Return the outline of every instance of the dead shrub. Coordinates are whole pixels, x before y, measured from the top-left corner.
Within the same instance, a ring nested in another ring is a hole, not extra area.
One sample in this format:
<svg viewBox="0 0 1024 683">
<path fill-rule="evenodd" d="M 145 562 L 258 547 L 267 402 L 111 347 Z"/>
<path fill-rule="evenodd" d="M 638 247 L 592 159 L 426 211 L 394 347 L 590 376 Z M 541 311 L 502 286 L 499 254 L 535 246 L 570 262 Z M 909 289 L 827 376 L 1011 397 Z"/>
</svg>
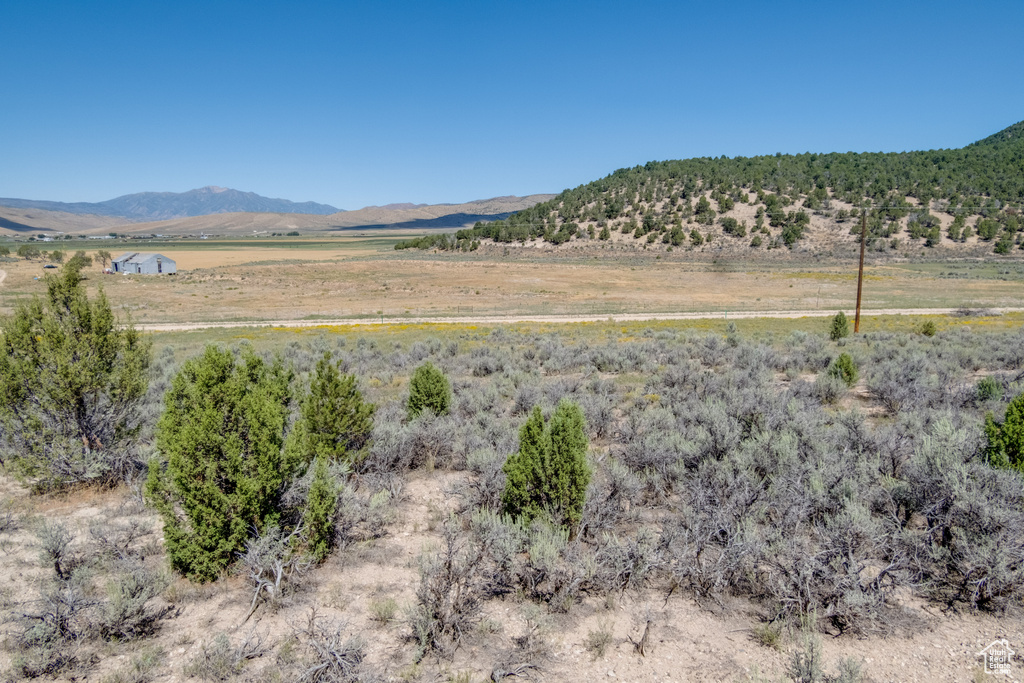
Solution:
<svg viewBox="0 0 1024 683">
<path fill-rule="evenodd" d="M 296 588 L 296 580 L 312 563 L 296 550 L 294 540 L 302 536 L 302 529 L 298 528 L 286 535 L 277 525 L 271 525 L 267 530 L 246 542 L 245 550 L 240 557 L 240 565 L 250 581 L 253 591 L 250 609 L 242 623 L 246 622 L 260 606 L 266 604 L 270 608 L 276 608 L 287 593 Z"/>
<path fill-rule="evenodd" d="M 82 562 L 83 558 L 72 551 L 71 546 L 74 540 L 74 536 L 67 527 L 60 522 L 42 519 L 36 530 L 36 536 L 40 553 L 40 560 L 45 565 L 52 566 L 58 579 L 63 580 L 69 579 L 74 571 Z"/>
<path fill-rule="evenodd" d="M 358 636 L 344 636 L 344 624 L 324 619 L 316 614 L 316 610 L 312 609 L 309 615 L 304 629 L 296 634 L 306 647 L 307 655 L 302 664 L 302 670 L 298 680 L 303 683 L 373 683 L 378 677 L 366 667 L 363 643 Z"/>
<path fill-rule="evenodd" d="M 52 580 L 45 583 L 38 598 L 29 602 L 26 609 L 14 614 L 14 627 L 8 644 L 14 652 L 11 659 L 13 672 L 17 677 L 34 678 L 41 676 L 55 676 L 78 665 L 80 642 L 87 636 L 89 623 L 89 611 L 96 603 L 86 595 L 81 579 L 66 581 Z"/>
<path fill-rule="evenodd" d="M 596 560 L 600 585 L 607 590 L 624 591 L 631 588 L 641 588 L 647 580 L 662 564 L 659 549 L 659 538 L 652 529 L 641 527 L 635 535 L 629 536 L 624 540 L 613 534 L 606 535 L 604 542 L 598 550 Z"/>
<path fill-rule="evenodd" d="M 152 535 L 153 531 L 149 523 L 141 519 L 129 518 L 98 520 L 89 524 L 89 535 L 95 547 L 96 554 L 101 555 L 109 559 L 117 561 L 125 561 L 138 558 L 140 554 L 138 544 L 140 540 Z"/>
<path fill-rule="evenodd" d="M 442 545 L 437 553 L 424 555 L 420 562 L 420 583 L 416 595 L 416 605 L 409 616 L 412 635 L 418 646 L 417 661 L 430 651 L 442 657 L 451 657 L 463 637 L 469 633 L 477 619 L 482 600 L 484 579 L 483 574 L 485 556 L 481 547 L 459 538 L 458 522 L 451 518 L 445 521 L 442 533 Z"/>
</svg>

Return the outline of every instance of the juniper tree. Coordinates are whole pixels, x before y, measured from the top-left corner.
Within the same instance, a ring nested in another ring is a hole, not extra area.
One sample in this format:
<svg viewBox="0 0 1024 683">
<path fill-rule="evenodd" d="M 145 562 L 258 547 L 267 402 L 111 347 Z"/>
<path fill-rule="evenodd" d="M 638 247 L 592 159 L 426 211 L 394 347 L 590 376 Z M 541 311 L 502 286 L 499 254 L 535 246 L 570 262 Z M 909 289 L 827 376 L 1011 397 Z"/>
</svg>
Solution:
<svg viewBox="0 0 1024 683">
<path fill-rule="evenodd" d="M 978 401 L 986 401 L 1001 397 L 1003 393 L 1002 385 L 996 379 L 991 376 L 985 376 L 976 383 L 976 397 Z"/>
<path fill-rule="evenodd" d="M 547 426 L 539 407 L 535 407 L 520 431 L 520 446 L 518 452 L 509 456 L 503 468 L 507 478 L 501 499 L 504 512 L 528 521 L 547 515 L 571 528 L 576 527 L 580 520 L 591 473 L 586 461 L 587 443 L 584 417 L 578 405 L 563 398 Z"/>
<path fill-rule="evenodd" d="M 991 412 L 986 415 L 984 429 L 987 439 L 986 456 L 990 464 L 998 467 L 1016 469 L 1024 474 L 1024 392 L 1010 402 L 1007 408 L 1005 418 L 1001 423 L 996 422 Z"/>
<path fill-rule="evenodd" d="M 844 312 L 840 311 L 832 318 L 829 335 L 832 341 L 837 341 L 842 338 L 849 336 L 850 332 L 849 327 L 849 323 Z"/>
<path fill-rule="evenodd" d="M 553 512 L 565 519 L 570 527 L 574 528 L 580 520 L 591 475 L 586 459 L 588 445 L 584 416 L 579 406 L 574 402 L 564 399 L 558 405 L 550 422 L 550 434 L 551 448 L 545 469 L 549 499 L 548 503 Z"/>
<path fill-rule="evenodd" d="M 845 383 L 847 387 L 851 387 L 856 381 L 858 376 L 858 368 L 850 355 L 844 352 L 832 361 L 827 370 L 828 374 L 833 377 L 840 379 Z"/>
<path fill-rule="evenodd" d="M 308 391 L 301 404 L 300 417 L 288 438 L 287 457 L 292 465 L 306 465 L 322 455 L 329 461 L 346 460 L 350 462 L 357 459 L 367 443 L 373 427 L 372 418 L 376 408 L 374 404 L 366 402 L 356 385 L 355 375 L 341 374 L 328 351 L 318 363 Z"/>
<path fill-rule="evenodd" d="M 0 448 L 16 475 L 44 488 L 88 481 L 114 481 L 140 468 L 135 441 L 141 418 L 139 410 L 147 389 L 147 374 L 151 359 L 151 344 L 129 324 L 119 326 L 102 291 L 90 302 L 75 261 L 66 265 L 57 276 L 47 276 L 45 297 L 17 306 L 14 315 L 3 323 L 0 361 Z"/>
<path fill-rule="evenodd" d="M 519 449 L 517 453 L 509 456 L 503 468 L 506 475 L 506 484 L 501 497 L 502 506 L 505 513 L 515 516 L 521 516 L 528 521 L 544 514 L 545 495 L 545 473 L 544 462 L 551 449 L 550 434 L 547 430 L 543 416 L 539 407 L 535 405 L 530 416 L 521 428 L 519 434 Z"/>
<path fill-rule="evenodd" d="M 306 542 L 310 553 L 316 562 L 321 562 L 327 558 L 334 545 L 334 517 L 337 507 L 338 488 L 328 470 L 326 457 L 320 454 L 315 461 L 313 475 L 302 520 Z"/>
<path fill-rule="evenodd" d="M 436 415 L 443 415 L 449 412 L 452 397 L 450 383 L 442 371 L 428 361 L 416 369 L 410 381 L 410 392 L 407 403 L 409 417 L 414 417 L 420 414 L 423 409 L 429 409 Z"/>
<path fill-rule="evenodd" d="M 237 360 L 231 352 L 208 345 L 203 355 L 185 363 L 165 397 L 165 410 L 157 425 L 156 449 L 167 462 L 165 470 L 155 458 L 151 463 L 145 494 L 163 517 L 166 548 L 173 568 L 194 580 L 210 581 L 227 566 L 253 532 L 259 532 L 278 521 L 280 492 L 292 473 L 281 453 L 289 410 L 291 374 L 279 360 L 269 364 L 247 349 Z"/>
</svg>

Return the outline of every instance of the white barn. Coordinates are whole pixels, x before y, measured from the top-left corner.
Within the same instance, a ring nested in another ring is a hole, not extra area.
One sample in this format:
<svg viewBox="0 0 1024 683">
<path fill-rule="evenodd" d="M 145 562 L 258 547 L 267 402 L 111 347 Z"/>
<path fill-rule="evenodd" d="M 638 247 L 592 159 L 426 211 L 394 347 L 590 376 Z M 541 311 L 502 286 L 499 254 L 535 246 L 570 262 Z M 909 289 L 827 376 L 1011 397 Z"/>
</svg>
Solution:
<svg viewBox="0 0 1024 683">
<path fill-rule="evenodd" d="M 151 274 L 171 274 L 176 273 L 176 264 L 174 260 L 157 253 L 133 252 L 128 252 L 111 261 L 111 268 L 114 273 Z"/>
</svg>

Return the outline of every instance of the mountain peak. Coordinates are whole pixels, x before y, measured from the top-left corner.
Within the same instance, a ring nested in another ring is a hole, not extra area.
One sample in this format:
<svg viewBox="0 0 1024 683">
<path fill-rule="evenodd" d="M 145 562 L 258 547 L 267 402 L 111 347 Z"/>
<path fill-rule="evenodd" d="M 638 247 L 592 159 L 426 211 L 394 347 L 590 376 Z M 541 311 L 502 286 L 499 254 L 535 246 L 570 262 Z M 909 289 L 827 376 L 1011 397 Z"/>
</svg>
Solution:
<svg viewBox="0 0 1024 683">
<path fill-rule="evenodd" d="M 229 191 L 230 188 L 221 187 L 212 185 L 210 186 L 206 186 L 194 191 L 199 192 L 215 194 L 224 192 Z"/>
</svg>

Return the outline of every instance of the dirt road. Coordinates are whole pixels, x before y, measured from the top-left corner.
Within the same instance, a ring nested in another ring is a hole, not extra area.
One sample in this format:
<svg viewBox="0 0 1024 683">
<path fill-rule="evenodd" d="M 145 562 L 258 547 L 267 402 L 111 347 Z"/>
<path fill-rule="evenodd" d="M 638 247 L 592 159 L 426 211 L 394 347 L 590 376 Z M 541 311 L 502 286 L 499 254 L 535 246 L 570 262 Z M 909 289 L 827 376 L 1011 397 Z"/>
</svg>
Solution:
<svg viewBox="0 0 1024 683">
<path fill-rule="evenodd" d="M 629 322 L 663 320 L 729 319 L 831 317 L 835 311 L 804 310 L 800 311 L 764 311 L 657 313 L 598 315 L 554 315 L 546 316 L 530 315 L 442 317 L 433 318 L 413 317 L 354 318 L 299 320 L 264 320 L 224 322 L 154 323 L 136 325 L 137 329 L 145 331 L 186 331 L 213 328 L 273 327 L 292 328 L 353 325 L 398 324 L 421 324 L 425 323 L 452 324 L 493 325 L 532 322 L 547 323 L 600 322 Z M 960 309 L 944 308 L 940 309 L 884 309 L 862 310 L 862 316 L 885 315 L 951 315 Z M 1023 308 L 987 308 L 993 313 L 1024 312 Z M 847 315 L 852 317 L 853 311 L 846 311 Z"/>
</svg>

